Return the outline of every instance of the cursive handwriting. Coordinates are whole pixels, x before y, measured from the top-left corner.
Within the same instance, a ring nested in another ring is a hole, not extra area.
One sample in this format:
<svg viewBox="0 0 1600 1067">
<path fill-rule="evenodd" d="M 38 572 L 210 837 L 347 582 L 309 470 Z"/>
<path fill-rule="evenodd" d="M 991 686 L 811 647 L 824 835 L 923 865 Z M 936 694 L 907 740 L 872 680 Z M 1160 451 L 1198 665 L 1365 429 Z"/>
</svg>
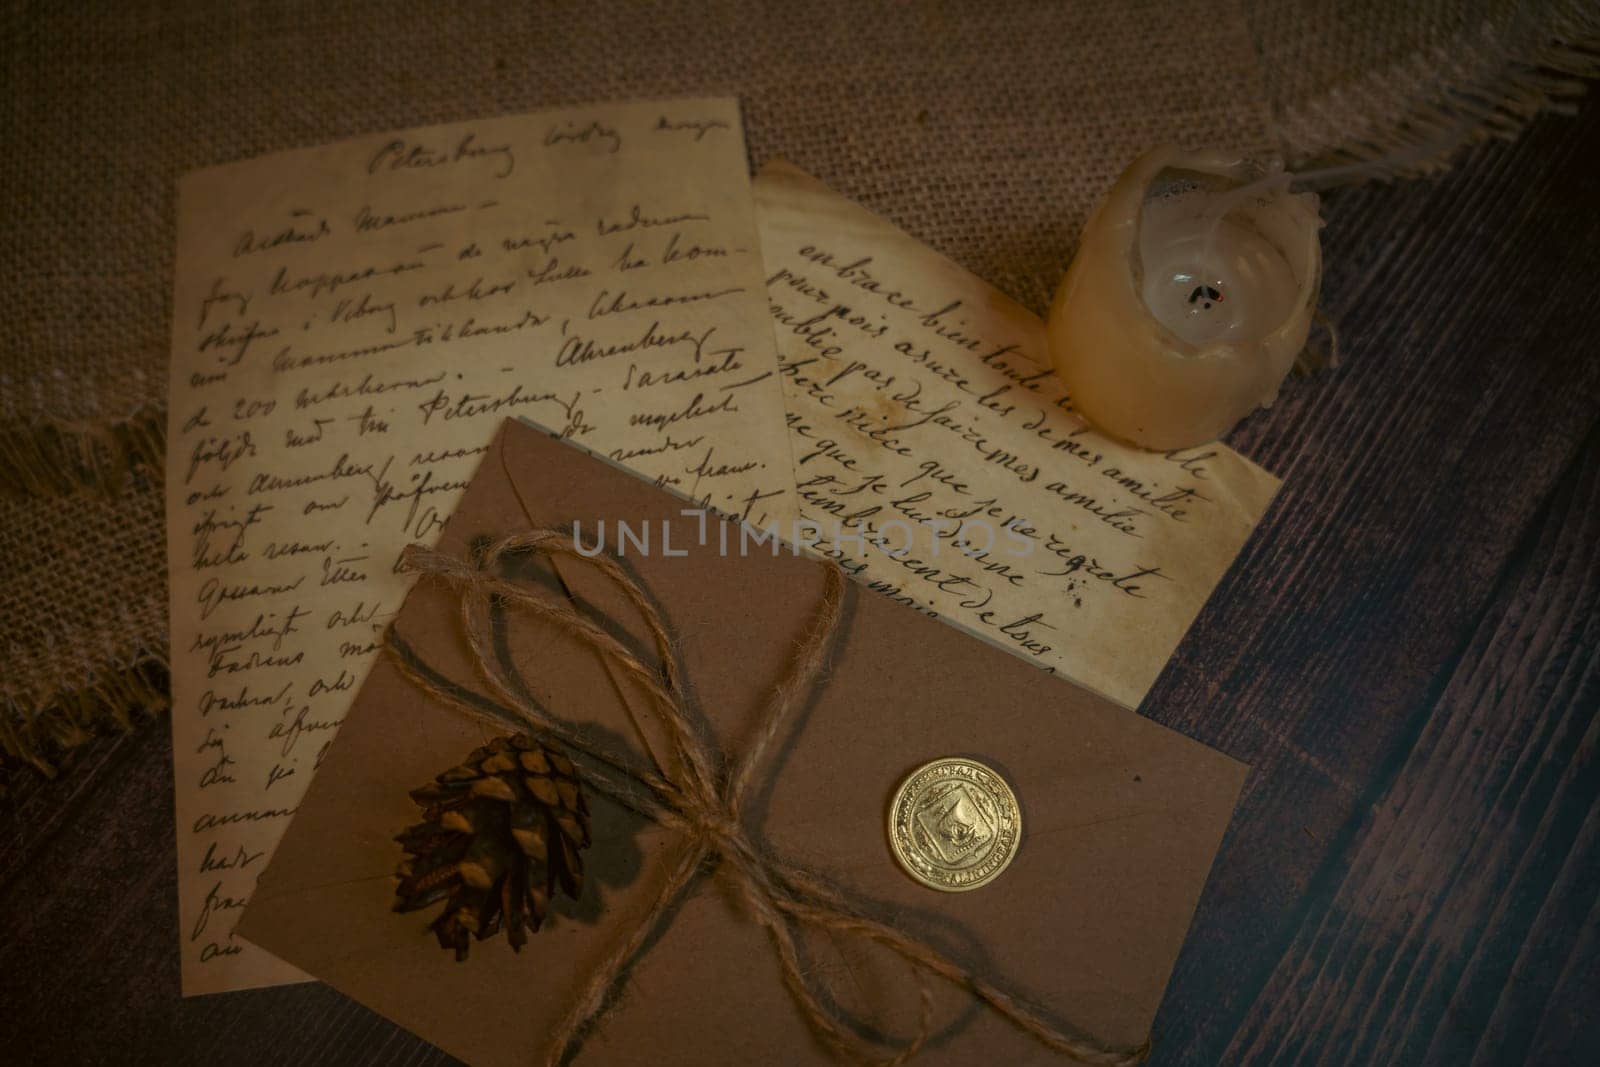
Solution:
<svg viewBox="0 0 1600 1067">
<path fill-rule="evenodd" d="M 230 933 L 257 878 L 321 762 L 339 759 L 335 738 L 410 584 L 396 563 L 405 544 L 437 540 L 478 470 L 497 470 L 489 445 L 504 419 L 528 418 L 714 507 L 761 518 L 793 499 L 780 387 L 763 307 L 743 147 L 734 103 L 707 101 L 684 115 L 658 105 L 612 105 L 384 134 L 199 172 L 181 186 L 167 475 L 171 571 L 173 719 L 185 991 L 208 992 L 270 980 L 282 969 Z"/>
<path fill-rule="evenodd" d="M 1128 704 L 1136 705 L 1270 495 L 1272 480 L 1240 458 L 1214 448 L 1162 456 L 1120 445 L 1088 429 L 1049 370 L 1042 323 L 994 290 L 825 190 L 782 173 L 761 179 L 767 296 L 777 332 L 802 514 L 828 531 L 818 548 L 855 567 L 869 587 L 925 614 L 947 618 L 1030 660 Z M 1214 490 L 1217 477 L 1228 480 L 1227 494 Z"/>
<path fill-rule="evenodd" d="M 486 163 L 490 165 L 492 176 L 497 179 L 507 179 L 515 170 L 516 163 L 514 151 L 509 143 L 489 144 L 479 141 L 475 132 L 467 132 L 449 147 L 439 147 L 398 138 L 386 142 L 375 151 L 367 162 L 366 170 L 369 175 L 376 174 L 381 170 L 396 171 L 427 169 L 464 163 Z"/>
<path fill-rule="evenodd" d="M 691 132 L 695 141 L 701 140 L 709 133 L 715 130 L 727 130 L 731 128 L 730 124 L 720 119 L 682 119 L 672 120 L 663 115 L 658 120 L 654 128 L 655 132 Z"/>
</svg>

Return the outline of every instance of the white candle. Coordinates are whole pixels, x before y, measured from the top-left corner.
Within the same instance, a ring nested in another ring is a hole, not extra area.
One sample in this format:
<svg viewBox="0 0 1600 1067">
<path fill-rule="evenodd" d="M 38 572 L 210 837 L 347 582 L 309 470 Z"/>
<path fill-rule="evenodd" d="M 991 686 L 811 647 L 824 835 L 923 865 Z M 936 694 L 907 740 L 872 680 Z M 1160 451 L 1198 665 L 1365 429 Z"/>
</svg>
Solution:
<svg viewBox="0 0 1600 1067">
<path fill-rule="evenodd" d="M 1171 147 L 1150 152 L 1127 169 L 1086 228 L 1082 243 L 1050 310 L 1048 329 L 1052 358 L 1079 412 L 1110 434 L 1149 448 L 1176 449 L 1214 440 L 1257 406 L 1269 404 L 1306 341 L 1317 300 L 1321 266 L 1316 195 L 1289 193 L 1287 174 L 1255 181 L 1244 161 L 1216 152 L 1186 153 Z"/>
</svg>

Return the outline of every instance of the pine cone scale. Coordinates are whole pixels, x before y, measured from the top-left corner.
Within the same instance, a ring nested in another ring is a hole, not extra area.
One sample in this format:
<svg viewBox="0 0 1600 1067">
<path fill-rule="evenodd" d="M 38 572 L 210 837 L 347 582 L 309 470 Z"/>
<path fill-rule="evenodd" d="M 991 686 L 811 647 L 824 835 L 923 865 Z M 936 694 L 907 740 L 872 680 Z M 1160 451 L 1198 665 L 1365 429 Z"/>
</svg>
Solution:
<svg viewBox="0 0 1600 1067">
<path fill-rule="evenodd" d="M 542 804 L 548 807 L 555 807 L 561 803 L 560 794 L 554 782 L 547 778 L 541 777 L 525 777 L 524 783 L 529 792 Z"/>
<path fill-rule="evenodd" d="M 473 782 L 470 787 L 473 795 L 485 797 L 513 804 L 517 799 L 517 792 L 502 779 L 498 777 L 481 778 Z"/>
<path fill-rule="evenodd" d="M 520 950 L 530 930 L 538 932 L 557 889 L 576 899 L 581 894 L 583 869 L 579 851 L 589 843 L 588 810 L 576 769 L 569 758 L 529 735 L 498 738 L 471 753 L 463 763 L 436 776 L 436 780 L 411 791 L 412 799 L 423 808 L 424 821 L 396 836 L 407 856 L 398 869 L 395 911 L 410 912 L 446 900 L 442 913 L 430 924 L 442 947 L 454 951 L 458 960 L 467 958 L 470 937 L 482 941 L 504 929 L 514 950 Z"/>
</svg>

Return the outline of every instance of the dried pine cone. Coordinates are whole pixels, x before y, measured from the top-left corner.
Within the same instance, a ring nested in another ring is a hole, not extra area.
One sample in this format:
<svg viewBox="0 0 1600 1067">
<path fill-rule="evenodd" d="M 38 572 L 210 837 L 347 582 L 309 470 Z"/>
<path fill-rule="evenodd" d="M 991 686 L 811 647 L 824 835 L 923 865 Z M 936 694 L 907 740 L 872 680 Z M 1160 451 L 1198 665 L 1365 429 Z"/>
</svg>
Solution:
<svg viewBox="0 0 1600 1067">
<path fill-rule="evenodd" d="M 435 782 L 411 791 L 412 798 L 424 809 L 424 821 L 396 836 L 408 856 L 396 872 L 400 878 L 394 910 L 407 913 L 448 898 L 443 912 L 431 925 L 442 947 L 454 950 L 458 961 L 468 957 L 469 933 L 481 941 L 505 927 L 513 949 L 519 950 L 527 941 L 526 927 L 538 931 L 557 886 L 576 899 L 582 888 L 581 850 L 590 843 L 588 810 L 576 769 L 567 757 L 528 734 L 500 737 L 473 751 L 464 763 L 438 775 Z"/>
</svg>

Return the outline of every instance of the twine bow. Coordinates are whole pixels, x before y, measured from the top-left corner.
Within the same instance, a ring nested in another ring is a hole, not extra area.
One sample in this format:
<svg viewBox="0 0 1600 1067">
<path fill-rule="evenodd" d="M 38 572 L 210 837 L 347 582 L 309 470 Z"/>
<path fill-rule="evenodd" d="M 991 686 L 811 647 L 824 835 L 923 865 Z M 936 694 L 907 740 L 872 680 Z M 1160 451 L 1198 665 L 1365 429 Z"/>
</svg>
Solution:
<svg viewBox="0 0 1600 1067">
<path fill-rule="evenodd" d="M 587 554 L 562 530 L 543 528 L 503 538 L 487 547 L 476 564 L 414 544 L 402 552 L 401 569 L 446 583 L 460 594 L 460 617 L 475 667 L 499 699 L 491 701 L 452 685 L 420 662 L 390 627 L 385 650 L 401 672 L 429 695 L 469 715 L 503 726 L 508 716 L 554 736 L 585 759 L 585 775 L 593 786 L 681 835 L 666 885 L 643 919 L 616 943 L 578 995 L 550 1045 L 547 1063 L 558 1064 L 600 1017 L 627 967 L 666 920 L 672 905 L 711 861 L 769 935 L 780 962 L 783 980 L 813 1032 L 837 1056 L 874 1064 L 900 1064 L 917 1054 L 931 1033 L 932 999 L 929 976 L 940 977 L 968 991 L 1046 1047 L 1087 1064 L 1132 1067 L 1148 1055 L 1149 1042 L 1135 1049 L 1115 1049 L 1057 1028 L 1028 1006 L 948 958 L 931 945 L 865 915 L 828 882 L 762 847 L 745 819 L 745 801 L 780 727 L 821 674 L 828 645 L 839 627 L 845 580 L 836 564 L 823 563 L 824 591 L 814 619 L 763 707 L 755 742 L 723 773 L 710 745 L 696 728 L 670 634 L 650 598 L 617 561 L 604 554 Z M 662 760 L 639 730 L 653 768 L 640 770 L 588 741 L 568 725 L 547 715 L 495 651 L 492 615 L 497 604 L 523 610 L 594 649 L 609 666 L 637 683 L 665 726 L 672 757 Z M 844 1025 L 803 972 L 796 934 L 803 926 L 860 938 L 890 950 L 909 965 L 919 986 L 921 1011 L 917 1032 L 910 1039 L 867 1038 Z M 645 619 L 661 668 L 653 669 L 594 621 L 530 583 L 502 577 L 503 559 L 527 554 L 574 558 L 598 569 Z"/>
</svg>

